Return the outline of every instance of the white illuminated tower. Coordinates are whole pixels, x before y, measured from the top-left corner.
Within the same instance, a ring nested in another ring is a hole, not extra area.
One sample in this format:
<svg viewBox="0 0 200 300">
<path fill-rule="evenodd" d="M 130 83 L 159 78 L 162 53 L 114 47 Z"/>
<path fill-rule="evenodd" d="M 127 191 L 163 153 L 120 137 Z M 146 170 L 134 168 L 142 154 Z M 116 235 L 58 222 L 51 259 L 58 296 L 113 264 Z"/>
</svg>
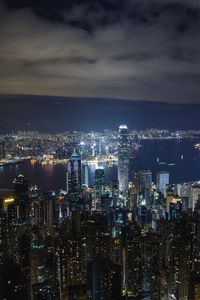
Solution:
<svg viewBox="0 0 200 300">
<path fill-rule="evenodd" d="M 126 125 L 122 125 L 119 127 L 118 146 L 118 175 L 119 187 L 119 191 L 122 195 L 126 195 L 128 191 L 128 186 L 129 166 L 129 138 L 128 129 Z"/>
</svg>

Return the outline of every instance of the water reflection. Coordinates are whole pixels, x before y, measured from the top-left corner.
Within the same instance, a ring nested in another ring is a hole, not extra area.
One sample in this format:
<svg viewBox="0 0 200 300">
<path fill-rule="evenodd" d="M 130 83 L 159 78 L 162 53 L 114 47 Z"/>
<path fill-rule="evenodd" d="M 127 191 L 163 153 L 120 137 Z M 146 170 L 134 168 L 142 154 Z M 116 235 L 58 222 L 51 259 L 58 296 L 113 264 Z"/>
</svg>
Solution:
<svg viewBox="0 0 200 300">
<path fill-rule="evenodd" d="M 133 171 L 133 170 L 146 169 L 152 170 L 154 182 L 156 172 L 164 170 L 169 171 L 170 175 L 170 182 L 173 183 L 195 180 L 200 179 L 200 151 L 194 148 L 194 142 L 189 140 L 188 140 L 178 142 L 174 141 L 143 141 L 142 146 L 136 154 L 134 159 L 130 161 L 130 171 L 129 175 L 131 180 Z M 20 174 L 26 176 L 30 184 L 36 184 L 41 190 L 58 189 L 65 188 L 66 184 L 65 174 L 66 170 L 66 164 L 50 164 L 44 165 L 31 161 L 15 165 L 9 165 L 4 167 L 0 167 L 0 188 L 12 188 L 12 184 L 13 178 Z M 115 165 L 104 164 L 103 166 L 105 171 L 105 178 L 107 183 L 113 179 L 117 179 L 117 166 Z M 96 164 L 94 165 L 89 165 L 89 184 L 93 186 L 94 178 L 95 169 L 99 166 Z"/>
</svg>

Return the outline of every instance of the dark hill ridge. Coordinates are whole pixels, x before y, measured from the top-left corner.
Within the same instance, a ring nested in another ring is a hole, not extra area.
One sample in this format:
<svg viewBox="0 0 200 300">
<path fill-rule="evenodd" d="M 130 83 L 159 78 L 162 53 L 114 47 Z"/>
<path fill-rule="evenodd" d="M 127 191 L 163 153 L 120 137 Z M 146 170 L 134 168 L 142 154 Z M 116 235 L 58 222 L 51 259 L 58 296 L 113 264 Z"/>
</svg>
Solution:
<svg viewBox="0 0 200 300">
<path fill-rule="evenodd" d="M 67 130 L 102 130 L 106 128 L 117 128 L 120 123 L 127 123 L 130 128 L 141 129 L 150 128 L 189 129 L 199 129 L 200 104 L 184 104 L 176 103 L 174 104 L 162 102 L 146 101 L 121 100 L 117 99 L 88 98 L 58 97 L 23 95 L 9 96 L 0 96 L 0 132 L 5 133 L 18 130 L 37 130 L 43 132 L 61 132 Z"/>
</svg>

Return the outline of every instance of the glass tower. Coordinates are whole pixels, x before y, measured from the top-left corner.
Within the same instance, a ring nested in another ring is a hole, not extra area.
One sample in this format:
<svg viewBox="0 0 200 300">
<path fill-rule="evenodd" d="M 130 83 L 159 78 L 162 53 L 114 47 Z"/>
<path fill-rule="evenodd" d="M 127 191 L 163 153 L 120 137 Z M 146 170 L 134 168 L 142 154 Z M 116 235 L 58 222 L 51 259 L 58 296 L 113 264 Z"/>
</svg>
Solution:
<svg viewBox="0 0 200 300">
<path fill-rule="evenodd" d="M 68 160 L 66 174 L 66 189 L 68 193 L 76 193 L 80 191 L 81 190 L 82 180 L 82 179 L 81 160 L 78 154 L 74 151 L 74 153 L 72 154 L 70 159 Z"/>
<path fill-rule="evenodd" d="M 128 129 L 126 125 L 122 125 L 119 127 L 118 146 L 118 174 L 119 188 L 119 192 L 122 194 L 126 194 L 128 190 L 128 185 L 129 165 L 129 140 Z"/>
<path fill-rule="evenodd" d="M 160 191 L 164 194 L 165 194 L 167 186 L 169 183 L 169 172 L 165 171 L 161 171 L 157 173 L 157 186 Z"/>
<path fill-rule="evenodd" d="M 95 205 L 95 209 L 97 210 L 101 210 L 101 198 L 104 194 L 105 182 L 105 178 L 104 169 L 101 169 L 99 168 L 95 170 L 94 183 L 94 187 Z"/>
</svg>

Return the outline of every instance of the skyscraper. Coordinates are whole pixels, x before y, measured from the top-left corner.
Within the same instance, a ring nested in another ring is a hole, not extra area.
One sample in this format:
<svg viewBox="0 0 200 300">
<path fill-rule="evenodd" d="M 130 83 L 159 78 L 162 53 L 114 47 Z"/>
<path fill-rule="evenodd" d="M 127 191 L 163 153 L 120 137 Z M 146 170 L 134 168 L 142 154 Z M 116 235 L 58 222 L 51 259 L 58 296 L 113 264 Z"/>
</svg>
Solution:
<svg viewBox="0 0 200 300">
<path fill-rule="evenodd" d="M 158 189 L 164 194 L 165 194 L 167 185 L 169 184 L 169 172 L 165 171 L 161 171 L 157 173 L 157 183 L 156 181 Z"/>
<path fill-rule="evenodd" d="M 81 161 L 80 156 L 76 153 L 75 149 L 74 152 L 71 156 L 67 163 L 66 178 L 66 189 L 68 193 L 75 193 L 79 191 L 80 191 L 81 187 L 82 180 L 81 169 Z"/>
<path fill-rule="evenodd" d="M 119 127 L 118 146 L 118 174 L 119 186 L 119 190 L 121 194 L 126 194 L 128 190 L 128 185 L 129 165 L 129 140 L 128 129 L 126 125 L 122 125 Z"/>
<path fill-rule="evenodd" d="M 152 172 L 149 170 L 146 170 L 142 171 L 138 171 L 134 172 L 134 182 L 135 188 L 137 193 L 141 193 L 143 197 L 143 198 L 147 204 L 149 204 L 150 198 L 150 193 L 152 181 Z"/>
<path fill-rule="evenodd" d="M 190 189 L 189 196 L 189 208 L 193 209 L 191 210 L 194 211 L 195 206 L 197 202 L 200 198 L 200 185 L 198 184 L 193 184 Z"/>
<path fill-rule="evenodd" d="M 104 193 L 105 184 L 105 180 L 104 169 L 101 169 L 99 168 L 95 170 L 94 184 L 95 198 L 95 208 L 98 210 L 102 209 L 101 208 L 101 197 Z"/>
<path fill-rule="evenodd" d="M 28 180 L 22 175 L 21 174 L 16 177 L 13 182 L 14 186 L 14 190 L 17 197 L 17 201 L 19 208 L 19 222 L 21 223 L 28 222 L 29 218 L 30 203 L 29 198 Z"/>
<path fill-rule="evenodd" d="M 82 179 L 83 177 L 82 181 L 83 179 L 83 183 L 87 188 L 89 185 L 89 169 L 87 164 L 84 164 L 82 167 Z"/>
<path fill-rule="evenodd" d="M 94 184 L 95 192 L 95 198 L 98 199 L 104 194 L 105 180 L 104 169 L 100 169 L 100 168 L 95 170 Z"/>
<path fill-rule="evenodd" d="M 149 189 L 149 190 L 151 189 L 152 179 L 152 172 L 149 170 L 146 170 L 142 171 L 138 171 L 134 172 L 134 182 L 137 192 L 139 193 L 141 192 L 143 188 Z"/>
</svg>

